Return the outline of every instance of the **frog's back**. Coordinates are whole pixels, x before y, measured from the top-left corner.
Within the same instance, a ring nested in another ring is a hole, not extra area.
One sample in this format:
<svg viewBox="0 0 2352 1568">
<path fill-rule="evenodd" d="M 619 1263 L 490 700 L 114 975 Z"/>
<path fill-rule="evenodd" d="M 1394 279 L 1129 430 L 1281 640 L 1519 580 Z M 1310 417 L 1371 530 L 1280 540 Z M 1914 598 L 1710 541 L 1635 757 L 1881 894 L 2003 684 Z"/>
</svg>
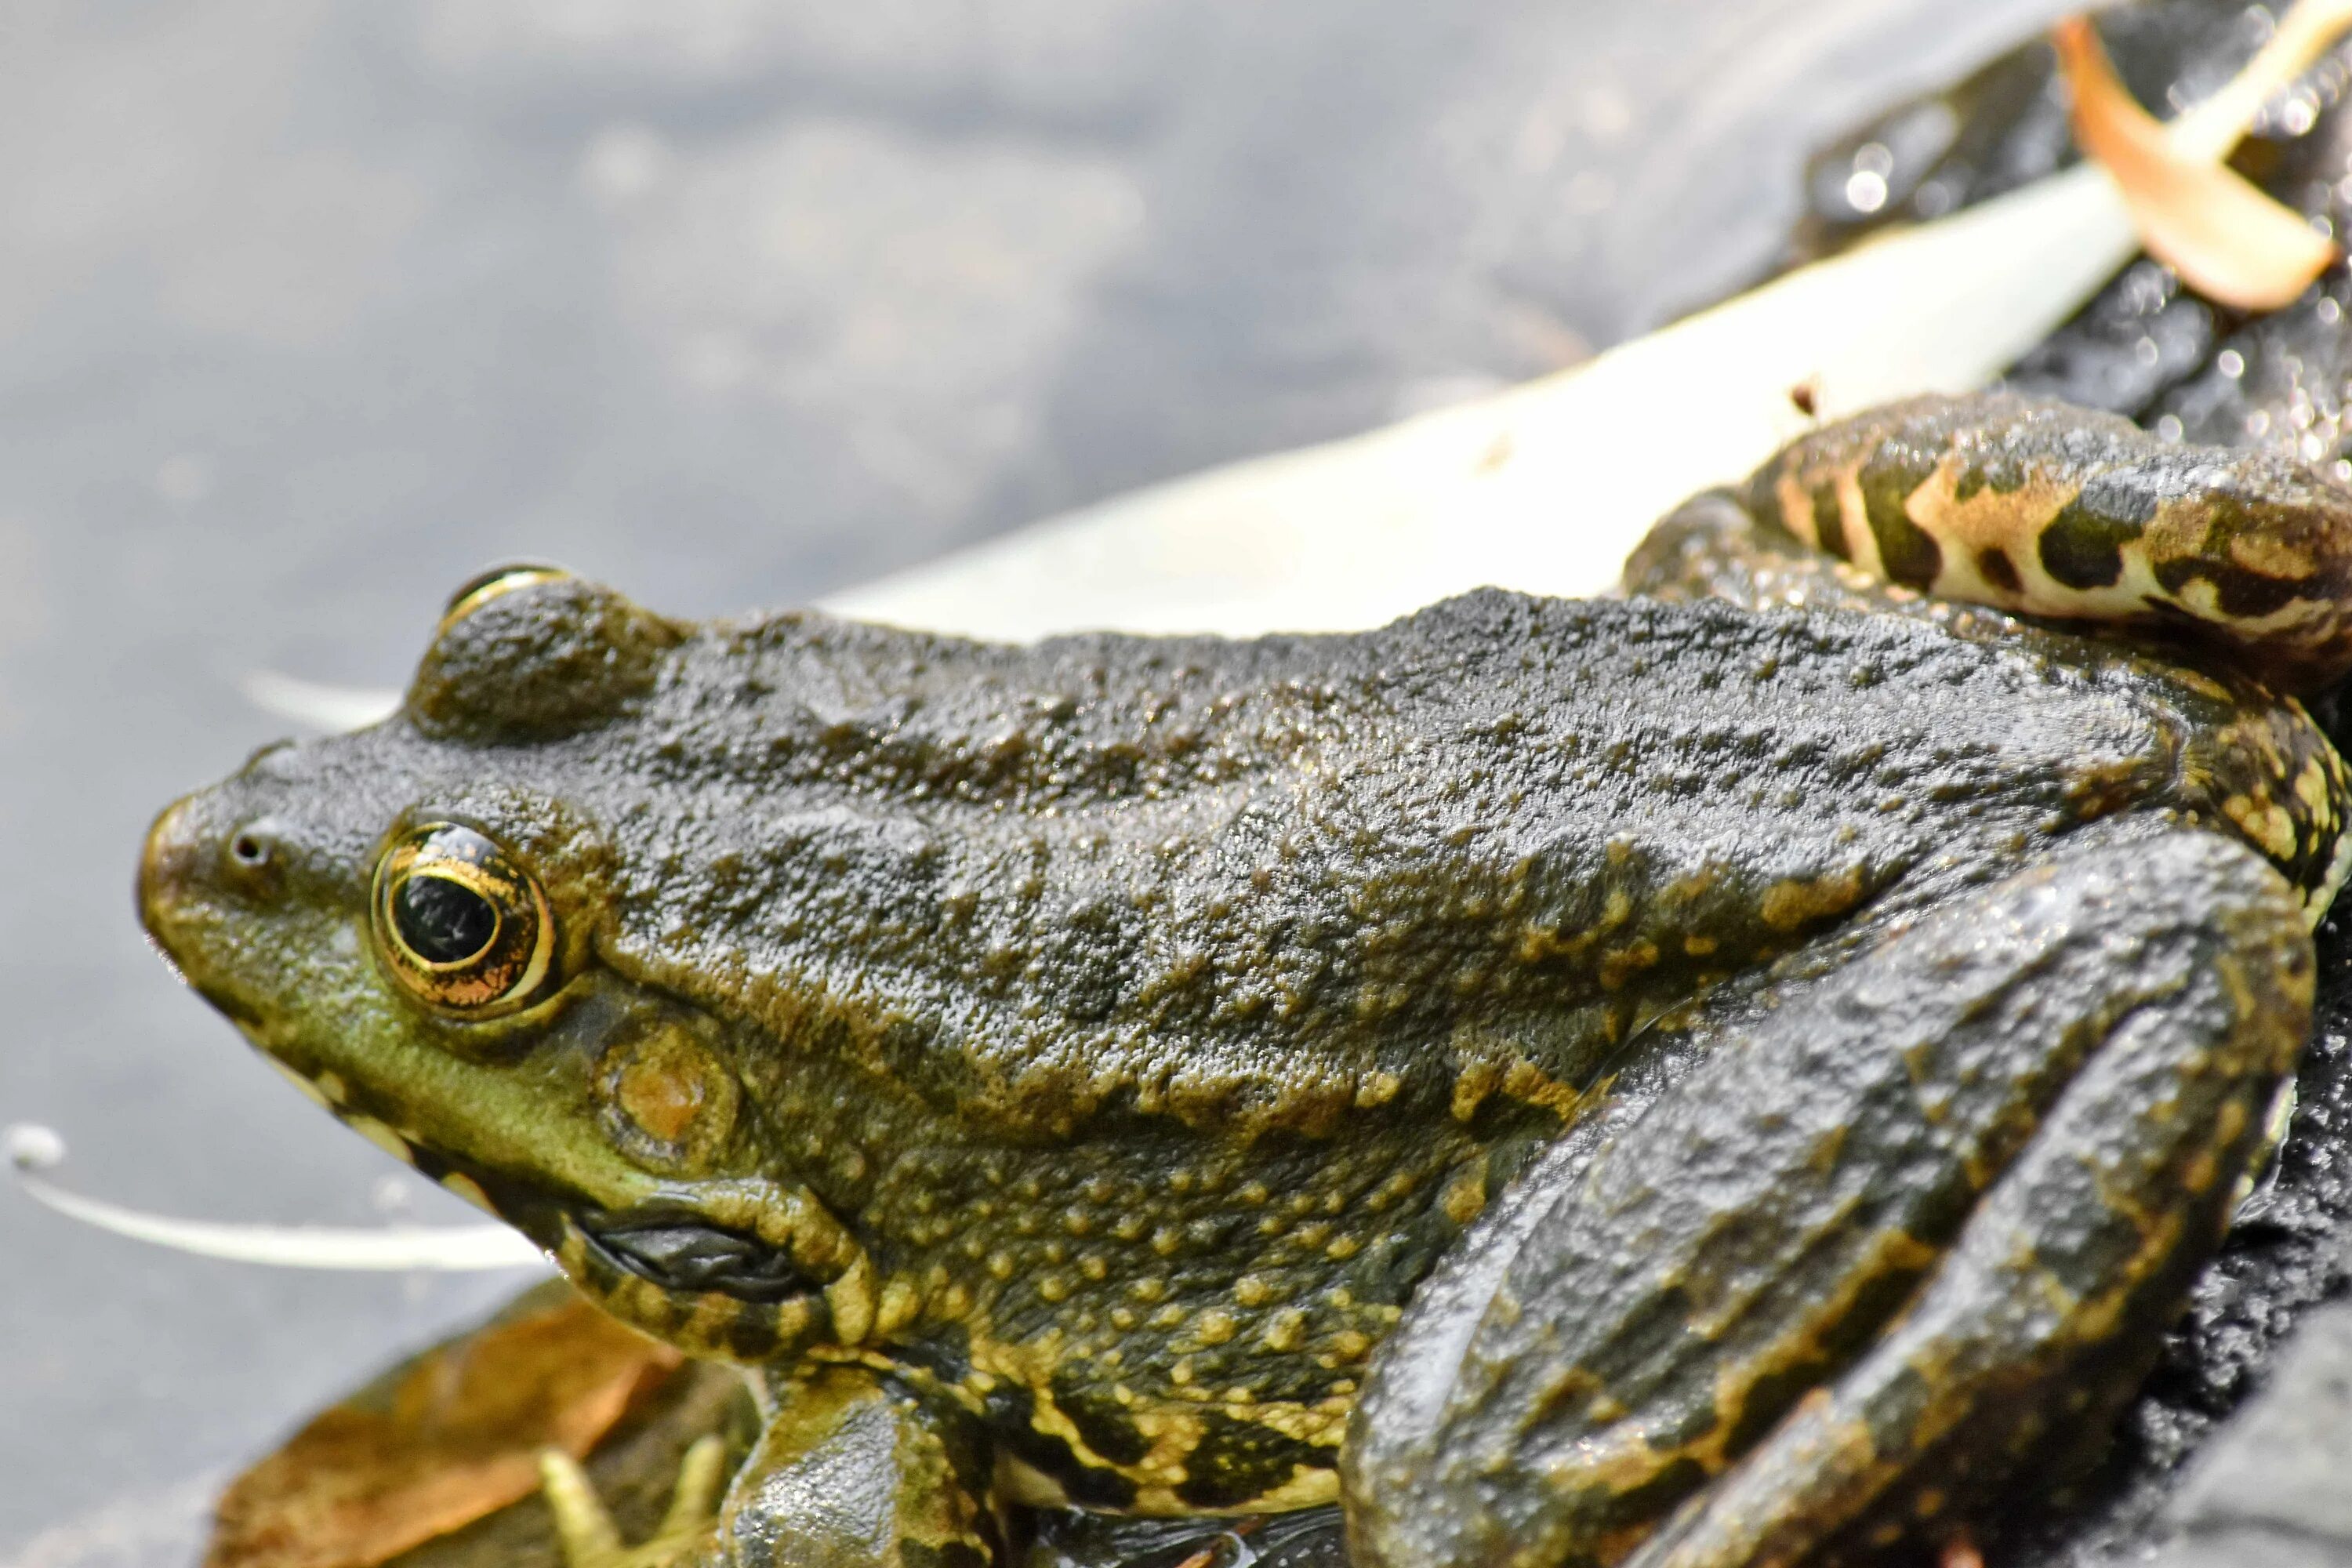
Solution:
<svg viewBox="0 0 2352 1568">
<path fill-rule="evenodd" d="M 1759 615 L 1724 605 L 1544 600 L 1488 590 L 1359 636 L 1224 640 L 1090 636 L 1000 648 L 794 616 L 706 629 L 688 638 L 622 742 L 601 731 L 599 777 L 626 781 L 631 838 L 663 851 L 625 857 L 611 956 L 661 984 L 761 1018 L 784 1047 L 850 1053 L 970 1116 L 1064 1129 L 1099 1111 L 1253 1116 L 1311 1128 L 1365 1103 L 1444 1100 L 1465 1115 L 1489 1095 L 1562 1107 L 1631 1027 L 1877 903 L 2014 865 L 2030 842 L 2137 806 L 2213 813 L 2211 767 L 2190 753 L 2247 708 L 2245 690 L 2065 637 L 1965 637 L 1917 619 L 1845 614 Z"/>
</svg>

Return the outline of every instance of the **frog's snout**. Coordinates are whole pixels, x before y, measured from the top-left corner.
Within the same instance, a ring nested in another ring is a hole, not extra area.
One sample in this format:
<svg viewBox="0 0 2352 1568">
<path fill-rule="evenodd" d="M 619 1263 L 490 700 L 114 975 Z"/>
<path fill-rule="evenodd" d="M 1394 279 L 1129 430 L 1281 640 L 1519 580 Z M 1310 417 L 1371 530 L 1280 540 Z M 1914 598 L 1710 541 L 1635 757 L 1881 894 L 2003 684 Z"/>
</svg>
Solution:
<svg viewBox="0 0 2352 1568">
<path fill-rule="evenodd" d="M 136 899 L 141 922 L 150 936 L 171 953 L 168 928 L 169 911 L 183 897 L 199 856 L 190 832 L 191 801 L 183 798 L 166 808 L 152 824 L 142 846 L 136 882 Z"/>
<path fill-rule="evenodd" d="M 150 937 L 184 970 L 188 964 L 188 922 L 201 910 L 232 901 L 247 905 L 268 902 L 279 890 L 287 847 L 278 826 L 265 814 L 223 814 L 217 798 L 201 795 L 184 798 L 164 810 L 149 828 L 141 854 L 136 888 L 139 915 Z"/>
</svg>

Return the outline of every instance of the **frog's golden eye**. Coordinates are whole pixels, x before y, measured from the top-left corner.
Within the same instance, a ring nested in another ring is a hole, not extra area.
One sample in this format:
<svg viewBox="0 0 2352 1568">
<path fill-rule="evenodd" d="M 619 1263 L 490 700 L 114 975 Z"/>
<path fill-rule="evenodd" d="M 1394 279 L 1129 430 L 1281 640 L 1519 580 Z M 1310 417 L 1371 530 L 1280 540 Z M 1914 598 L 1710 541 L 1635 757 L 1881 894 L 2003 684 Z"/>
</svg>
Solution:
<svg viewBox="0 0 2352 1568">
<path fill-rule="evenodd" d="M 418 1002 L 448 1016 L 476 1019 L 509 1012 L 535 999 L 551 972 L 555 932 L 541 889 L 505 850 L 477 830 L 457 824 L 436 823 L 416 826 L 395 840 L 379 860 L 373 884 L 372 921 L 376 949 L 383 966 Z"/>
</svg>

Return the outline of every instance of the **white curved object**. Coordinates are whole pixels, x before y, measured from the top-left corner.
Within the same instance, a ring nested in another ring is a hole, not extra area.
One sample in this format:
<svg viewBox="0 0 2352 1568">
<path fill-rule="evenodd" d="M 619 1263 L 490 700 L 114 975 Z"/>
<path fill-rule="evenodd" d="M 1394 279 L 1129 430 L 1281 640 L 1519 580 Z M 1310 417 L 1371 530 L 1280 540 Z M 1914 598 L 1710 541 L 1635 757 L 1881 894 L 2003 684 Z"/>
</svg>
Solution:
<svg viewBox="0 0 2352 1568">
<path fill-rule="evenodd" d="M 63 1142 L 47 1127 L 21 1126 L 7 1130 L 5 1149 L 19 1183 L 29 1194 L 55 1212 L 129 1238 L 204 1257 L 278 1267 L 368 1271 L 466 1271 L 551 1267 L 545 1256 L 520 1233 L 499 1223 L 441 1227 L 368 1227 L 289 1226 L 193 1220 L 156 1215 L 66 1191 L 36 1173 L 63 1158 Z"/>
</svg>

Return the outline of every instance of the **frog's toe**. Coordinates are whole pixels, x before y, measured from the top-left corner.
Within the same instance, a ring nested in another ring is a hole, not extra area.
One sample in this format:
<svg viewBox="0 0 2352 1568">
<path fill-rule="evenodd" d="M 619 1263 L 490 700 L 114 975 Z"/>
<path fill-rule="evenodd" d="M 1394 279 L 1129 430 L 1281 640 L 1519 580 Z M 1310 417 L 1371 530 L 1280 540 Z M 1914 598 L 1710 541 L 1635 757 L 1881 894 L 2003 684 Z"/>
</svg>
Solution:
<svg viewBox="0 0 2352 1568">
<path fill-rule="evenodd" d="M 694 1442 L 683 1458 L 669 1509 L 653 1533 L 636 1546 L 625 1546 L 616 1525 L 584 1470 L 571 1456 L 551 1447 L 539 1458 L 543 1494 L 551 1510 L 568 1568 L 685 1568 L 711 1536 L 724 1479 L 725 1443 L 719 1436 L 709 1434 Z"/>
</svg>

